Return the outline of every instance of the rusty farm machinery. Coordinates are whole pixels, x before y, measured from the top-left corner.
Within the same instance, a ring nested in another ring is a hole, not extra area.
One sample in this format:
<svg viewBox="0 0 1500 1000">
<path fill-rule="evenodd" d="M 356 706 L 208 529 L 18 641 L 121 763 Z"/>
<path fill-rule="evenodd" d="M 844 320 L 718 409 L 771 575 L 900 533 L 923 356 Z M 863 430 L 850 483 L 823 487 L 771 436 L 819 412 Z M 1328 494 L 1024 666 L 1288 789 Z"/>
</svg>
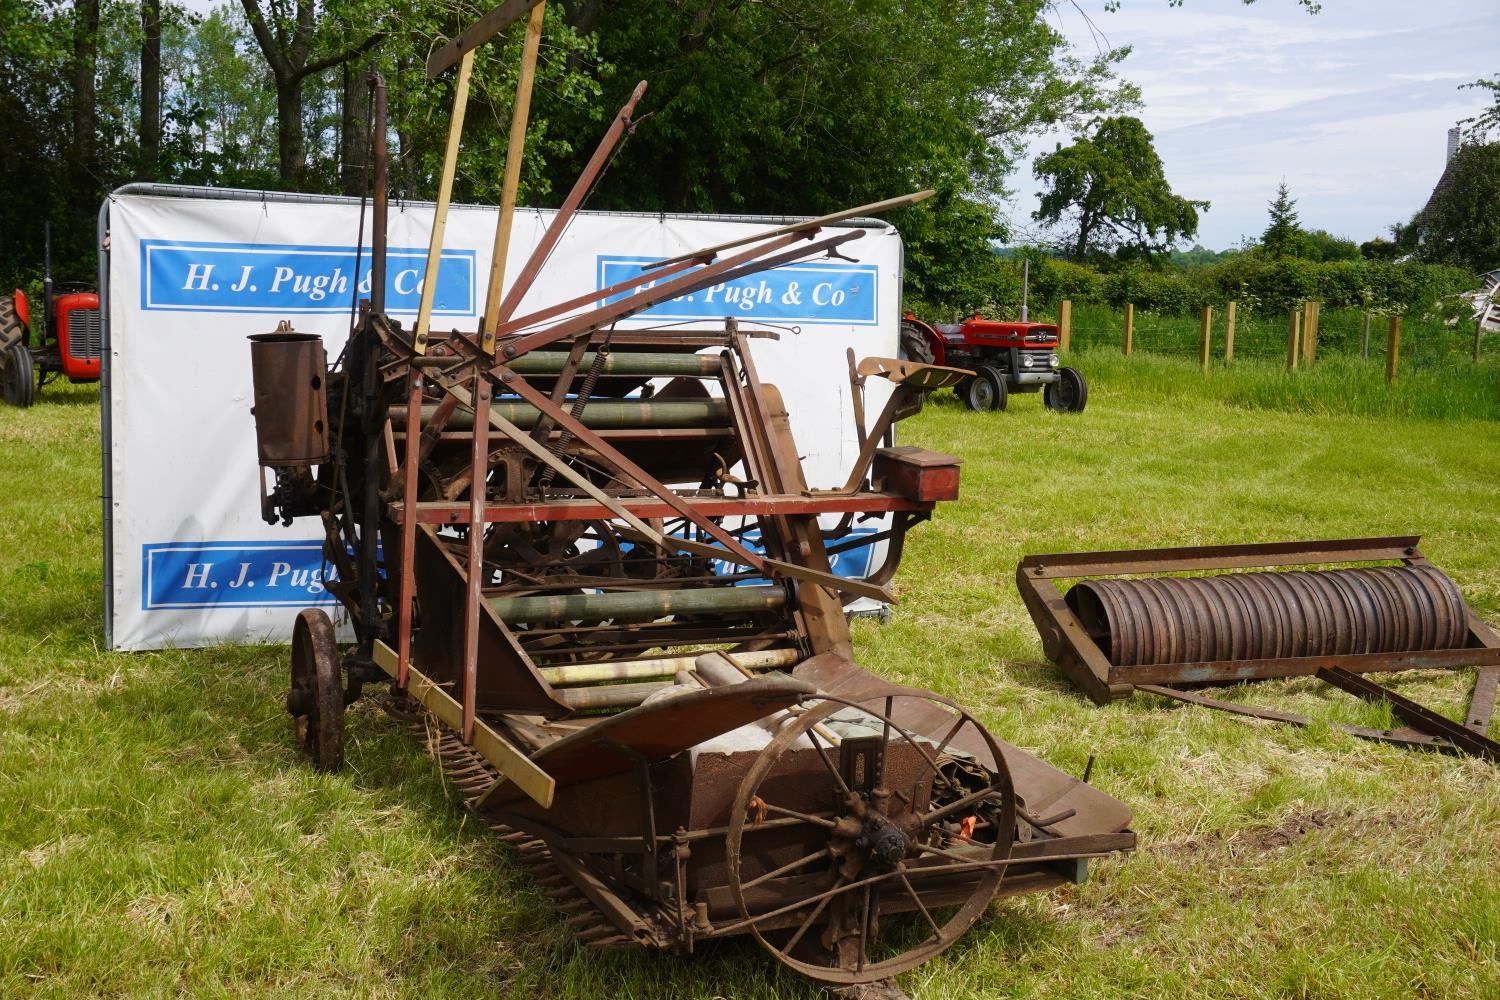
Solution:
<svg viewBox="0 0 1500 1000">
<path fill-rule="evenodd" d="M 816 490 L 805 480 L 786 402 L 757 372 L 755 344 L 776 332 L 729 320 L 703 328 L 641 326 L 624 322 L 667 298 L 831 251 L 864 234 L 835 223 L 919 198 L 895 199 L 647 265 L 625 284 L 523 312 L 519 306 L 630 117 L 644 84 L 614 121 L 592 162 L 515 281 L 499 295 L 511 201 L 501 205 L 496 273 L 484 319 L 474 333 L 432 331 L 428 296 L 410 329 L 384 313 L 384 183 L 377 157 L 372 294 L 340 358 L 329 366 L 320 337 L 284 328 L 252 338 L 256 421 L 266 519 L 320 518 L 330 584 L 358 638 L 342 655 L 331 618 L 317 608 L 295 616 L 288 704 L 302 745 L 320 769 L 341 765 L 345 709 L 367 685 L 389 681 L 391 712 L 435 737 L 436 755 L 473 812 L 503 835 L 539 873 L 579 940 L 595 947 L 643 947 L 689 954 L 700 941 L 750 935 L 788 966 L 823 984 L 848 987 L 887 979 L 944 950 L 998 897 L 1082 880 L 1090 860 L 1133 848 L 1129 810 L 1107 795 L 992 736 L 973 714 L 936 693 L 893 684 L 856 666 L 844 607 L 858 596 L 886 600 L 907 531 L 958 492 L 958 459 L 892 443 L 892 425 L 919 409 L 925 392 L 964 377 L 956 370 L 881 358 L 849 359 L 860 448 L 844 483 Z M 461 58 L 460 95 L 479 40 L 525 14 L 535 3 L 509 3 L 435 57 L 437 72 Z M 879 542 L 885 558 L 862 580 L 832 574 L 830 555 Z M 436 267 L 457 141 L 452 140 L 428 270 Z M 883 404 L 867 423 L 862 393 L 875 379 L 889 384 Z M 887 519 L 874 535 L 851 530 L 871 514 Z"/>
<path fill-rule="evenodd" d="M 1135 690 L 1253 718 L 1302 726 L 1313 722 L 1303 715 L 1206 696 L 1197 689 L 1310 675 L 1368 702 L 1387 704 L 1399 727 L 1385 728 L 1329 723 L 1352 735 L 1389 744 L 1474 755 L 1500 764 L 1500 745 L 1487 736 L 1500 682 L 1500 637 L 1466 605 L 1456 585 L 1421 553 L 1416 536 L 1026 556 L 1017 568 L 1017 586 L 1040 632 L 1044 651 L 1098 705 L 1129 696 Z M 1455 722 L 1366 676 L 1415 669 L 1455 669 L 1478 667 L 1465 722 Z M 1078 581 L 1063 593 L 1058 588 L 1066 580 Z"/>
</svg>

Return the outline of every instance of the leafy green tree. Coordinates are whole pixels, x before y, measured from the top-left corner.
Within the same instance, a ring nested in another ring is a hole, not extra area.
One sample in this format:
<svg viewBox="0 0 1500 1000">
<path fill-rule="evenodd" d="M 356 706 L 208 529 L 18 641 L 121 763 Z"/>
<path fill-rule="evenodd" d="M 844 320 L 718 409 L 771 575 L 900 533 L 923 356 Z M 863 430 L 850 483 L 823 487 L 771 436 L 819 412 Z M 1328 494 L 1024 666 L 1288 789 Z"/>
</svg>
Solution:
<svg viewBox="0 0 1500 1000">
<path fill-rule="evenodd" d="M 297 0 L 291 5 L 273 0 L 263 9 L 260 0 L 241 0 L 247 20 L 271 73 L 277 100 L 278 138 L 278 167 L 282 183 L 293 190 L 307 187 L 307 153 L 303 118 L 305 81 L 326 70 L 338 67 L 375 47 L 384 36 L 384 30 L 374 25 L 362 32 L 364 38 L 350 45 L 325 48 L 319 44 L 319 4 L 314 0 Z"/>
<path fill-rule="evenodd" d="M 1395 242 L 1380 237 L 1376 237 L 1359 245 L 1359 252 L 1362 259 L 1374 261 L 1395 261 L 1401 250 Z"/>
<path fill-rule="evenodd" d="M 1290 195 L 1289 188 L 1284 178 L 1278 187 L 1276 196 L 1267 207 L 1270 221 L 1262 236 L 1260 245 L 1264 253 L 1274 258 L 1301 256 L 1303 231 L 1300 226 L 1298 214 L 1295 209 L 1296 202 Z"/>
<path fill-rule="evenodd" d="M 576 136 L 593 135 L 600 112 L 613 113 L 640 78 L 650 83 L 638 114 L 649 117 L 622 148 L 594 202 L 599 207 L 663 211 L 819 213 L 927 186 L 984 198 L 1000 194 L 1025 138 L 1041 127 L 1069 123 L 1112 105 L 1117 98 L 1109 71 L 1120 51 L 1085 62 L 1066 55 L 1066 41 L 1048 21 L 1046 0 L 989 0 L 959 4 L 912 4 L 896 0 L 781 0 L 775 4 L 709 3 L 694 6 L 639 0 L 564 2 L 570 25 L 596 35 L 604 76 L 602 100 L 593 108 L 539 94 L 539 110 Z M 553 190 L 565 190 L 593 148 L 583 140 L 573 154 L 547 164 Z"/>
<path fill-rule="evenodd" d="M 1083 260 L 1091 254 L 1114 251 L 1123 256 L 1151 256 L 1168 252 L 1179 239 L 1190 238 L 1197 232 L 1198 212 L 1209 208 L 1209 202 L 1184 199 L 1172 193 L 1151 135 L 1137 118 L 1122 116 L 1103 119 L 1091 134 L 1036 160 L 1035 175 L 1050 186 L 1042 195 L 1034 218 L 1048 225 L 1065 227 L 1065 251 L 1073 260 Z"/>
<path fill-rule="evenodd" d="M 1500 266 L 1500 143 L 1479 144 L 1465 143 L 1459 147 L 1428 203 L 1403 232 L 1403 236 L 1420 260 L 1483 271 Z"/>
<path fill-rule="evenodd" d="M 1500 130 L 1500 74 L 1493 79 L 1480 79 L 1468 84 L 1462 85 L 1459 89 L 1474 89 L 1490 91 L 1493 101 L 1492 105 L 1472 118 L 1466 119 L 1462 124 L 1469 125 L 1469 135 L 1472 141 L 1484 143 L 1492 131 Z"/>
</svg>

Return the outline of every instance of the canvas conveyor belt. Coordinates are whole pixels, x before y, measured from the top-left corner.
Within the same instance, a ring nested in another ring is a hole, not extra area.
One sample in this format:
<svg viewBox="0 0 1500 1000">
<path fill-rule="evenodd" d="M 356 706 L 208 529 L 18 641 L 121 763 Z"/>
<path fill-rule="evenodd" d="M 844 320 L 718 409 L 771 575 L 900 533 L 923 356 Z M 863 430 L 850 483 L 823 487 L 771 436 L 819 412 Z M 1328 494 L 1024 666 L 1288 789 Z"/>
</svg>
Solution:
<svg viewBox="0 0 1500 1000">
<path fill-rule="evenodd" d="M 547 843 L 531 834 L 515 830 L 500 821 L 477 817 L 504 844 L 546 897 L 575 941 L 596 950 L 617 950 L 643 947 L 644 942 L 618 926 L 589 898 L 556 862 Z M 390 709 L 397 717 L 409 719 L 408 727 L 413 737 L 420 741 L 443 770 L 446 779 L 462 798 L 463 808 L 477 816 L 475 806 L 479 797 L 501 777 L 495 767 L 451 730 L 427 716 L 413 712 L 413 705 Z"/>
</svg>

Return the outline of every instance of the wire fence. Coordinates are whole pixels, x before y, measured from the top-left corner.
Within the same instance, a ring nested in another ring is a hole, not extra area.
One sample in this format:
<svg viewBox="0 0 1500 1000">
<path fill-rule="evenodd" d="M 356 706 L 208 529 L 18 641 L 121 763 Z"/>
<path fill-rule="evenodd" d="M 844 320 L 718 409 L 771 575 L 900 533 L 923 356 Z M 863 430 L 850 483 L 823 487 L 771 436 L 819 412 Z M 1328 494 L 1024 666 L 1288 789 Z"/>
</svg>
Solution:
<svg viewBox="0 0 1500 1000">
<path fill-rule="evenodd" d="M 1397 350 L 1400 372 L 1455 370 L 1479 365 L 1500 367 L 1500 334 L 1486 332 L 1479 337 L 1477 357 L 1474 324 L 1461 321 L 1453 326 L 1428 317 L 1402 317 Z M 1309 327 L 1313 332 L 1315 357 L 1367 358 L 1373 364 L 1386 364 L 1390 327 L 1390 316 L 1351 309 L 1318 312 Z M 1133 309 L 1131 352 L 1199 359 L 1202 346 L 1202 317 L 1169 316 Z M 1233 360 L 1287 362 L 1294 319 L 1291 313 L 1268 314 L 1236 308 L 1234 320 Z M 1125 310 L 1099 305 L 1078 305 L 1071 310 L 1070 349 L 1125 349 Z M 1228 308 L 1214 307 L 1210 322 L 1210 361 L 1224 363 L 1228 328 Z M 1060 305 L 1032 311 L 1032 319 L 1059 320 Z M 1307 329 L 1301 331 L 1296 352 L 1299 366 L 1305 361 Z"/>
</svg>

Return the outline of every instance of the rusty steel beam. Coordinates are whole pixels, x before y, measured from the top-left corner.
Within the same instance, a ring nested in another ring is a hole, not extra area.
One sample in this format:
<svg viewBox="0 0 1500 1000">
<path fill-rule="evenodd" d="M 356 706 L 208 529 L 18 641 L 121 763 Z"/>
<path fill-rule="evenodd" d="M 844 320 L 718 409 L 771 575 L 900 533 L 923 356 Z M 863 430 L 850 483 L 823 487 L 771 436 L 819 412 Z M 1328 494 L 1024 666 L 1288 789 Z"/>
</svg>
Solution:
<svg viewBox="0 0 1500 1000">
<path fill-rule="evenodd" d="M 863 231 L 853 230 L 788 251 L 772 253 L 805 238 L 796 234 L 785 236 L 745 253 L 718 261 L 584 314 L 563 321 L 551 327 L 507 342 L 500 347 L 500 354 L 507 360 L 559 341 L 601 328 L 676 297 L 696 292 L 716 282 L 728 282 L 829 250 L 864 236 Z"/>
<path fill-rule="evenodd" d="M 783 495 L 754 494 L 744 497 L 691 497 L 694 508 L 706 517 L 801 515 L 860 513 L 916 512 L 930 509 L 932 504 L 890 494 L 865 491 L 859 493 L 806 496 L 801 494 Z M 652 496 L 639 498 L 620 498 L 614 507 L 586 499 L 561 499 L 542 502 L 488 503 L 483 512 L 484 523 L 499 523 L 609 518 L 622 508 L 642 519 L 669 517 L 676 513 L 675 508 L 664 500 Z M 401 503 L 391 504 L 392 519 L 401 524 L 412 522 L 437 525 L 463 523 L 468 504 L 442 501 L 423 501 L 415 505 L 416 518 L 406 517 L 407 507 Z"/>
<path fill-rule="evenodd" d="M 1336 667 L 1319 669 L 1319 678 L 1364 700 L 1389 704 L 1395 715 L 1416 729 L 1448 743 L 1458 750 L 1500 764 L 1500 744 L 1475 731 L 1407 698 L 1383 686 Z"/>
<path fill-rule="evenodd" d="M 435 79 L 464 56 L 529 13 L 531 9 L 543 0 L 507 0 L 478 19 L 443 46 L 433 52 L 426 61 L 426 75 L 429 80 Z"/>
<path fill-rule="evenodd" d="M 598 178 L 619 140 L 629 126 L 635 106 L 644 95 L 648 84 L 643 80 L 638 83 L 631 96 L 617 114 L 570 192 L 496 311 L 496 318 L 501 325 L 510 319 L 571 222 L 583 200 Z"/>
</svg>

